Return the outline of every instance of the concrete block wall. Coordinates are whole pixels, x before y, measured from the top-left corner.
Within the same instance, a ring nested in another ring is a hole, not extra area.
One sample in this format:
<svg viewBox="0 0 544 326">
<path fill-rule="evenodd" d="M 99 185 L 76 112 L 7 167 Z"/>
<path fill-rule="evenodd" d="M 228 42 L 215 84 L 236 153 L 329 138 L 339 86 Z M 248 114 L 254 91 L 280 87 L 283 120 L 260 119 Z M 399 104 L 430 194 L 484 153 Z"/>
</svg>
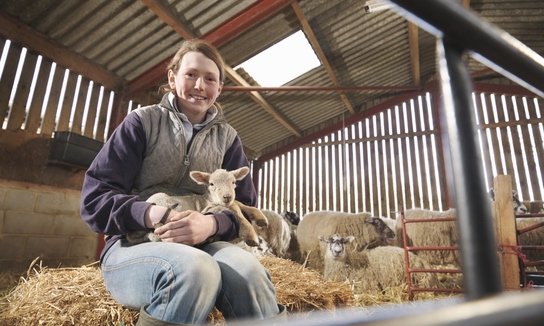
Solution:
<svg viewBox="0 0 544 326">
<path fill-rule="evenodd" d="M 39 256 L 43 266 L 54 267 L 76 267 L 94 262 L 98 245 L 99 235 L 91 230 L 82 220 L 79 213 L 80 197 L 80 192 L 76 190 L 58 188 L 27 183 L 10 181 L 4 181 L 0 179 L 0 271 L 27 270 L 33 260 Z"/>
</svg>

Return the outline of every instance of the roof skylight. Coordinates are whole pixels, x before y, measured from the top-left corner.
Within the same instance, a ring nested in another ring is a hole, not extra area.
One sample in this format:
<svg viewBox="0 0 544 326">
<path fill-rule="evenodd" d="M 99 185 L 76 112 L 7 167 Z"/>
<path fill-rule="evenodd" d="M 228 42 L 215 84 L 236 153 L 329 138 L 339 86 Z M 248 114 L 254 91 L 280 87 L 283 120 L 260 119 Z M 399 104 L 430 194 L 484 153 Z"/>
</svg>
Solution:
<svg viewBox="0 0 544 326">
<path fill-rule="evenodd" d="M 265 50 L 234 68 L 237 69 L 241 67 L 260 85 L 267 87 L 276 87 L 281 86 L 320 65 L 320 62 L 303 32 L 300 30 Z"/>
</svg>

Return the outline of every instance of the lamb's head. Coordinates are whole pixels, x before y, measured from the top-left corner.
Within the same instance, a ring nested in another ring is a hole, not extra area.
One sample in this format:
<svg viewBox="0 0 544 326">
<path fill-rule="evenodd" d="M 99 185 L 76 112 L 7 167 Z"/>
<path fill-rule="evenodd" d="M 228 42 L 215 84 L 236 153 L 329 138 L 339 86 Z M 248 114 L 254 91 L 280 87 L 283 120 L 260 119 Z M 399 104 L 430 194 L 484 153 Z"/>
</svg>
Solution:
<svg viewBox="0 0 544 326">
<path fill-rule="evenodd" d="M 374 239 L 366 247 L 370 247 L 389 244 L 395 237 L 395 232 L 389 227 L 385 221 L 378 217 L 368 217 L 364 219 L 364 223 L 368 225 L 373 232 L 370 234 L 374 234 Z"/>
<path fill-rule="evenodd" d="M 297 226 L 300 222 L 300 216 L 294 212 L 289 211 L 285 211 L 283 214 L 283 216 L 287 221 L 293 225 Z"/>
<path fill-rule="evenodd" d="M 219 169 L 210 174 L 205 172 L 195 171 L 191 171 L 190 175 L 193 180 L 199 184 L 205 185 L 207 186 L 208 198 L 211 204 L 228 206 L 232 204 L 235 198 L 236 180 L 242 180 L 249 172 L 249 167 L 244 167 L 231 171 L 227 171 L 223 169 Z"/>
<path fill-rule="evenodd" d="M 514 213 L 517 214 L 527 214 L 528 210 L 526 206 L 519 200 L 516 190 L 512 190 L 512 196 L 514 209 Z M 489 196 L 492 202 L 495 198 L 494 190 L 490 188 L 489 192 Z"/>
<path fill-rule="evenodd" d="M 325 254 L 325 257 L 328 257 L 334 260 L 345 260 L 346 254 L 345 245 L 354 241 L 356 237 L 350 236 L 343 237 L 337 234 L 333 234 L 333 235 L 327 238 L 321 235 L 318 236 L 319 240 L 325 243 L 327 247 Z"/>
</svg>

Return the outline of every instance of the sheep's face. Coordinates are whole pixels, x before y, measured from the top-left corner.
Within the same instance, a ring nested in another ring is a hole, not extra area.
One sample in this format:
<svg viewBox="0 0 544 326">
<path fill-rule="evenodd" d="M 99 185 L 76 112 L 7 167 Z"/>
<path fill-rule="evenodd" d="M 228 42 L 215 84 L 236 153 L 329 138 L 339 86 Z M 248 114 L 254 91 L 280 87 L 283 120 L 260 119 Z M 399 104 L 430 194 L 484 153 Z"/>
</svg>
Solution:
<svg viewBox="0 0 544 326">
<path fill-rule="evenodd" d="M 235 196 L 236 181 L 244 178 L 249 173 L 249 168 L 245 167 L 231 171 L 227 171 L 223 169 L 219 169 L 210 174 L 208 173 L 197 171 L 192 171 L 190 174 L 194 181 L 200 184 L 206 185 L 209 194 L 208 198 L 211 202 L 210 204 L 230 206 L 233 203 Z"/>
<path fill-rule="evenodd" d="M 300 219 L 299 215 L 294 212 L 286 211 L 283 215 L 286 220 L 293 225 L 297 225 L 300 223 Z"/>
<path fill-rule="evenodd" d="M 325 242 L 327 247 L 325 256 L 326 255 L 330 257 L 335 260 L 342 260 L 345 256 L 345 245 L 354 241 L 355 237 L 351 236 L 343 237 L 337 234 L 335 234 L 328 238 L 321 235 L 318 237 L 320 241 Z"/>
<path fill-rule="evenodd" d="M 515 214 L 527 214 L 528 211 L 526 206 L 520 201 L 517 195 L 517 191 L 513 190 L 512 191 L 512 195 L 514 211 Z M 494 197 L 495 197 L 493 188 L 492 190 L 491 188 L 488 193 L 491 200 L 492 201 L 494 201 Z"/>
<path fill-rule="evenodd" d="M 364 222 L 372 227 L 373 227 L 378 239 L 374 241 L 376 245 L 381 245 L 376 242 L 381 242 L 381 244 L 387 244 L 391 242 L 395 237 L 395 233 L 381 218 L 377 217 L 370 217 L 366 218 Z"/>
</svg>

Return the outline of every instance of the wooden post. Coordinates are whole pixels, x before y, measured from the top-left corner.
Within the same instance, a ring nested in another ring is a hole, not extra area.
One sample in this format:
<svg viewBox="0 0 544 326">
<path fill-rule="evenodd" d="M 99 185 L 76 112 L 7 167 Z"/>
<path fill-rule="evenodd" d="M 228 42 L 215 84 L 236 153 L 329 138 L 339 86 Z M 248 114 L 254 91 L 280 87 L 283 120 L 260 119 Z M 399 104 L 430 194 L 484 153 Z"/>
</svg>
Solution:
<svg viewBox="0 0 544 326">
<path fill-rule="evenodd" d="M 494 180 L 494 185 L 495 199 L 491 207 L 493 217 L 496 228 L 496 238 L 499 245 L 498 249 L 501 278 L 504 290 L 520 290 L 520 270 L 518 256 L 515 248 L 517 245 L 516 224 L 512 196 L 512 180 L 510 175 L 498 175 Z"/>
</svg>

